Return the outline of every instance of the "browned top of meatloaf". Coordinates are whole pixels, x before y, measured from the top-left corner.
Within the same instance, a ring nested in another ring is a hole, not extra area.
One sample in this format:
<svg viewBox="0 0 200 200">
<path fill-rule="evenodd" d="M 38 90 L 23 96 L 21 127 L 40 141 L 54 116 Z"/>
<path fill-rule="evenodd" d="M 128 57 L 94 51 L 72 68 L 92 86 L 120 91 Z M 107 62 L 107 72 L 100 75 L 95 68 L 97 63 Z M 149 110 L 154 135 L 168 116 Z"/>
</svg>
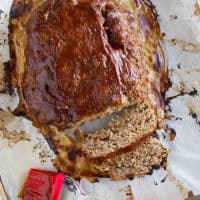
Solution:
<svg viewBox="0 0 200 200">
<path fill-rule="evenodd" d="M 103 113 L 111 112 L 127 105 L 131 100 L 132 96 L 139 96 L 148 91 L 147 77 L 142 50 L 142 46 L 143 39 L 138 22 L 137 13 L 123 5 L 119 5 L 118 1 L 94 0 L 96 1 L 77 1 L 73 4 L 68 1 L 62 0 L 57 1 L 49 0 L 42 3 L 38 0 L 28 1 L 28 4 L 20 4 L 20 0 L 16 0 L 11 10 L 11 57 L 16 54 L 16 60 L 11 63 L 18 66 L 13 69 L 13 79 L 24 102 L 27 114 L 35 121 L 41 124 L 68 125 L 73 123 L 82 121 L 86 118 L 94 118 L 99 116 Z M 20 7 L 24 7 L 24 11 L 20 13 Z M 17 32 L 21 33 L 17 37 Z"/>
</svg>

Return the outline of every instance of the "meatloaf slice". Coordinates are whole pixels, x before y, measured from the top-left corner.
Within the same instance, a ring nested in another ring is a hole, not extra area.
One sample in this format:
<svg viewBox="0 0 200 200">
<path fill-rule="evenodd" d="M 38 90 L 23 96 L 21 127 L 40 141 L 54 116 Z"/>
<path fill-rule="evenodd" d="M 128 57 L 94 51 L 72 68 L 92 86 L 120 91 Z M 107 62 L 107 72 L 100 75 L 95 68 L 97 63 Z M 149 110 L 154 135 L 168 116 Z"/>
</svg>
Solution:
<svg viewBox="0 0 200 200">
<path fill-rule="evenodd" d="M 98 176 L 107 174 L 107 176 L 113 178 L 111 179 L 117 180 L 124 179 L 133 176 L 142 176 L 146 175 L 151 172 L 151 171 L 154 167 L 157 168 L 161 165 L 161 163 L 167 159 L 168 153 L 168 149 L 162 145 L 160 141 L 157 139 L 152 137 L 148 139 L 142 144 L 134 151 L 122 154 L 119 155 L 111 159 L 105 160 L 104 162 L 100 162 L 98 161 L 94 162 L 93 168 L 97 170 Z"/>
<path fill-rule="evenodd" d="M 76 143 L 77 148 L 82 152 L 83 152 L 88 159 L 93 159 L 108 158 L 121 152 L 136 148 L 138 144 L 139 144 L 149 136 L 156 130 L 157 126 L 157 119 L 156 112 L 149 97 L 142 100 L 141 99 L 135 100 L 134 104 L 123 112 L 118 118 L 110 122 L 107 128 L 101 130 L 91 134 L 77 134 Z"/>
<path fill-rule="evenodd" d="M 88 160 L 84 157 L 78 157 L 73 161 L 69 162 L 69 155 L 64 149 L 59 149 L 59 153 L 55 161 L 55 167 L 77 178 L 84 176 L 109 177 L 114 180 L 118 180 L 125 179 L 129 177 L 138 176 L 144 176 L 151 172 L 155 168 L 159 168 L 159 166 L 162 166 L 162 163 L 166 162 L 168 154 L 168 149 L 164 146 L 161 143 L 157 138 L 151 137 L 141 144 L 133 151 L 121 154 L 116 156 L 111 159 L 107 159 L 102 161 L 98 160 L 94 161 Z"/>
</svg>

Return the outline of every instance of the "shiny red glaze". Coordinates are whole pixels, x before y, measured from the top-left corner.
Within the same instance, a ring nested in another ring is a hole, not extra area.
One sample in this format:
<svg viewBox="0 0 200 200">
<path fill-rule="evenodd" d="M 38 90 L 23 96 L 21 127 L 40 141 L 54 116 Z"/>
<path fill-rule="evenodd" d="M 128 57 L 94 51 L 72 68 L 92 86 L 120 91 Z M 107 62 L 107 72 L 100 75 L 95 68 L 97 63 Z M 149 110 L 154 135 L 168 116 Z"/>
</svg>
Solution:
<svg viewBox="0 0 200 200">
<path fill-rule="evenodd" d="M 133 90 L 136 83 L 141 77 L 141 73 L 145 78 L 144 68 L 141 64 L 141 46 L 139 40 L 139 34 L 133 24 L 134 18 L 134 14 L 124 8 L 119 8 L 114 4 L 106 5 L 107 1 L 81 1 L 75 5 L 69 5 L 66 1 L 62 0 L 56 1 L 51 0 L 44 3 L 33 13 L 26 26 L 28 38 L 26 50 L 26 71 L 24 75 L 23 90 L 23 96 L 34 118 L 41 124 L 55 124 L 60 123 L 65 125 L 80 121 L 86 117 L 97 115 L 105 111 L 110 107 L 118 107 L 122 102 L 122 94 Z M 132 64 L 132 59 L 137 60 L 138 63 Z"/>
</svg>

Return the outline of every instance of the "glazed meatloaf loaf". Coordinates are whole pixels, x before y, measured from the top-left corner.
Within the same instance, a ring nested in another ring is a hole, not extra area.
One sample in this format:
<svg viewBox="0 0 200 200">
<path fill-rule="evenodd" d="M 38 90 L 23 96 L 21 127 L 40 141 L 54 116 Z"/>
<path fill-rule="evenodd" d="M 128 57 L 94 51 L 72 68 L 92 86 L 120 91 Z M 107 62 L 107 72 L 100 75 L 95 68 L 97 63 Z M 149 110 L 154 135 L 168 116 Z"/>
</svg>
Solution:
<svg viewBox="0 0 200 200">
<path fill-rule="evenodd" d="M 16 87 L 20 102 L 15 114 L 25 115 L 33 121 L 34 125 L 42 130 L 51 141 L 58 154 L 54 164 L 57 168 L 76 178 L 89 175 L 94 176 L 109 177 L 115 180 L 126 178 L 130 176 L 143 176 L 150 172 L 153 166 L 158 166 L 167 158 L 168 150 L 162 145 L 158 139 L 151 137 L 157 128 L 162 126 L 164 119 L 164 105 L 163 96 L 168 83 L 164 52 L 160 43 L 163 37 L 161 33 L 157 14 L 154 7 L 149 0 L 83 0 L 14 0 L 11 10 L 10 19 L 10 33 L 11 65 L 9 73 L 11 86 Z M 109 122 L 108 126 L 92 133 L 83 132 L 78 129 L 79 124 L 120 111 L 121 111 L 117 118 Z M 61 134 L 53 133 L 52 127 L 56 127 L 61 130 L 72 127 L 78 130 L 73 139 Z"/>
<path fill-rule="evenodd" d="M 162 70 L 154 67 L 154 59 L 157 55 L 158 42 L 161 38 L 159 26 L 157 23 L 157 17 L 155 13 L 150 12 L 151 5 L 145 1 L 131 1 L 131 6 L 124 5 L 123 1 L 95 0 L 78 1 L 62 0 L 50 0 L 46 1 L 34 0 L 14 0 L 11 10 L 10 19 L 10 37 L 11 61 L 10 76 L 11 84 L 16 87 L 20 98 L 20 102 L 18 108 L 14 113 L 26 115 L 33 121 L 36 126 L 40 127 L 48 125 L 53 125 L 61 129 L 79 124 L 104 115 L 121 109 L 130 105 L 134 104 L 135 99 L 149 95 L 152 99 L 152 104 L 156 105 L 160 104 L 160 76 Z M 147 63 L 147 56 L 153 65 Z M 152 26 L 152 31 L 148 30 Z"/>
</svg>

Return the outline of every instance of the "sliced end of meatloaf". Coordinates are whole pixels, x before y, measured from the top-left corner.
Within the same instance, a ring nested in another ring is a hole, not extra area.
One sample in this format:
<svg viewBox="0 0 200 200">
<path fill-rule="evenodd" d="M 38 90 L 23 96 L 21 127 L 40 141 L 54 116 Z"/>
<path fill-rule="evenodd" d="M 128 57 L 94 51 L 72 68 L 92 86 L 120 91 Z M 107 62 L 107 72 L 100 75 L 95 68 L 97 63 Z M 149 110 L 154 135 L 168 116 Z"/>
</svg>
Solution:
<svg viewBox="0 0 200 200">
<path fill-rule="evenodd" d="M 135 150 L 127 153 L 124 153 L 114 157 L 115 158 L 104 160 L 106 161 L 100 162 L 96 161 L 93 167 L 97 170 L 97 174 L 101 174 L 104 176 L 107 174 L 108 177 L 110 177 L 115 180 L 124 179 L 133 176 L 142 176 L 146 175 L 151 172 L 153 168 L 159 168 L 162 162 L 166 160 L 168 155 L 168 149 L 162 145 L 160 141 L 157 139 L 152 137 L 148 139 Z"/>
<path fill-rule="evenodd" d="M 156 138 L 151 137 L 141 144 L 133 151 L 125 153 L 115 156 L 111 159 L 99 160 L 91 161 L 93 160 L 88 160 L 83 156 L 79 155 L 73 160 L 69 160 L 70 157 L 68 152 L 60 148 L 56 159 L 54 163 L 56 168 L 63 171 L 76 178 L 91 176 L 104 177 L 108 177 L 114 180 L 119 180 L 124 179 L 135 176 L 137 177 L 144 176 L 151 173 L 154 168 L 157 169 L 163 164 L 161 163 L 166 163 L 168 154 L 169 152 L 167 148 Z"/>
<path fill-rule="evenodd" d="M 127 151 L 133 149 L 150 135 L 152 134 L 157 127 L 157 120 L 155 110 L 149 98 L 146 98 L 142 100 L 136 100 L 134 104 L 123 112 L 121 116 L 114 120 L 110 122 L 107 128 L 103 129 L 92 134 L 77 134 L 76 143 L 78 149 L 85 154 L 86 157 L 90 159 L 108 158 L 123 151 Z"/>
</svg>

